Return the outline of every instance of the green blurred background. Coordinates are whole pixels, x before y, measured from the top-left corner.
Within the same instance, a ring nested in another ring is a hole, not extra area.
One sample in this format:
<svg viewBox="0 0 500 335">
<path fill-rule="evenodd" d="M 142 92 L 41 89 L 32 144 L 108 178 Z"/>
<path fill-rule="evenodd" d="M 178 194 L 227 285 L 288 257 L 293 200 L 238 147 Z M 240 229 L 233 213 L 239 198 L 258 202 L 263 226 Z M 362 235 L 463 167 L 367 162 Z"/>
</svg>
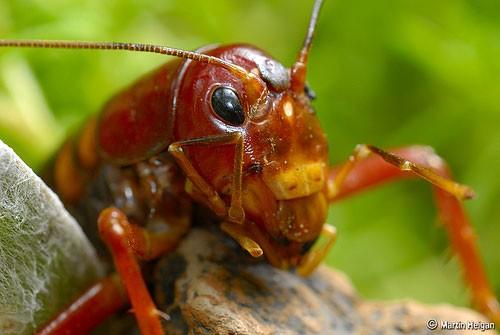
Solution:
<svg viewBox="0 0 500 335">
<path fill-rule="evenodd" d="M 337 0 L 326 2 L 310 59 L 309 82 L 318 95 L 315 105 L 330 142 L 332 163 L 339 163 L 347 157 L 357 143 L 371 143 L 387 148 L 417 143 L 431 145 L 448 160 L 458 180 L 473 186 L 479 196 L 466 205 L 479 236 L 480 247 L 496 292 L 500 294 L 500 206 L 496 203 L 500 196 L 500 3 L 496 0 L 421 0 L 405 1 Z M 54 0 L 0 0 L 0 38 L 31 38 L 149 42 L 191 49 L 210 43 L 249 42 L 267 50 L 286 65 L 292 64 L 304 36 L 313 1 L 265 0 L 152 0 L 76 1 Z M 445 235 L 438 225 L 429 185 L 420 181 L 405 181 L 350 199 L 331 208 L 329 221 L 339 227 L 340 237 L 327 262 L 348 273 L 364 297 L 382 299 L 413 297 L 425 302 L 449 302 L 468 305 L 468 295 L 462 283 L 458 264 L 451 256 Z M 0 138 L 9 144 L 35 169 L 43 165 L 67 134 L 75 130 L 90 115 L 97 112 L 109 97 L 141 75 L 169 59 L 162 56 L 106 52 L 37 50 L 0 50 Z"/>
</svg>

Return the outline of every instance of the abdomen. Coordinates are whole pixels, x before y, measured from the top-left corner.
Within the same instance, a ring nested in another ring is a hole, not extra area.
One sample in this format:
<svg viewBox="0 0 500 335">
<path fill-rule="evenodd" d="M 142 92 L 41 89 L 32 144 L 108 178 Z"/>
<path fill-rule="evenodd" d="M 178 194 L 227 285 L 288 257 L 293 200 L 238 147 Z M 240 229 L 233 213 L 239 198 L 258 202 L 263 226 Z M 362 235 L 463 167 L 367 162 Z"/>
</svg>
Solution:
<svg viewBox="0 0 500 335">
<path fill-rule="evenodd" d="M 166 193 L 175 198 L 182 195 L 184 188 L 179 186 L 183 177 L 175 162 L 165 150 L 172 140 L 169 128 L 173 122 L 172 101 L 175 79 L 180 62 L 174 61 L 166 64 L 118 94 L 107 103 L 99 116 L 88 120 L 78 133 L 68 138 L 44 172 L 44 179 L 59 196 L 67 208 L 80 224 L 93 243 L 102 247 L 98 234 L 96 221 L 100 211 L 106 207 L 113 206 L 120 208 L 136 223 L 145 224 L 153 211 L 159 212 L 155 207 L 162 199 L 151 199 L 163 195 L 153 194 L 145 188 L 151 188 L 151 183 L 161 183 L 152 187 L 162 187 Z M 163 120 L 152 120 L 153 124 L 133 130 L 138 134 L 131 134 L 125 123 L 139 119 L 146 120 L 152 115 L 160 116 Z M 163 131 L 162 138 L 156 143 L 151 142 L 152 138 L 143 137 L 156 125 L 161 123 Z M 105 143 L 106 147 L 103 151 L 102 133 L 113 140 Z M 168 177 L 159 177 L 162 170 L 168 170 Z M 125 158 L 120 160 L 121 151 Z"/>
</svg>

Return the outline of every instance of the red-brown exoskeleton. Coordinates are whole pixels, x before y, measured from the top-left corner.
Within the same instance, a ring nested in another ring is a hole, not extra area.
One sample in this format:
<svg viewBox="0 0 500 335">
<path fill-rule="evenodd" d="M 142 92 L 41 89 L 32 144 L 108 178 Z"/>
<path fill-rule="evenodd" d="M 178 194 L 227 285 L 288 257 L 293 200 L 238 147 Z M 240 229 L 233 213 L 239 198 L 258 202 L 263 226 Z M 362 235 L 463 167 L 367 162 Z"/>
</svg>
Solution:
<svg viewBox="0 0 500 335">
<path fill-rule="evenodd" d="M 142 79 L 110 100 L 97 119 L 89 121 L 77 137 L 67 141 L 56 157 L 52 177 L 53 186 L 67 206 L 75 209 L 87 231 L 91 230 L 98 213 L 98 231 L 111 252 L 118 275 L 113 274 L 97 283 L 41 330 L 39 334 L 86 333 L 111 314 L 130 303 L 143 334 L 163 334 L 160 316 L 146 288 L 137 259 L 145 261 L 155 259 L 173 250 L 190 226 L 192 200 L 198 202 L 212 210 L 221 220 L 221 228 L 254 257 L 265 256 L 272 265 L 283 269 L 296 268 L 299 274 L 307 275 L 318 265 L 336 239 L 335 229 L 325 224 L 329 204 L 373 185 L 405 177 L 418 176 L 434 184 L 438 208 L 454 249 L 460 260 L 476 306 L 493 320 L 500 321 L 500 308 L 483 270 L 471 228 L 460 201 L 474 196 L 469 188 L 452 181 L 446 164 L 430 148 L 417 146 L 397 149 L 389 153 L 371 145 L 359 145 L 346 163 L 338 167 L 328 167 L 328 151 L 326 138 L 311 107 L 312 94 L 306 85 L 306 64 L 322 0 L 317 0 L 303 47 L 292 67 L 288 69 L 256 47 L 239 44 L 204 48 L 194 52 L 144 44 L 1 40 L 0 46 L 126 50 L 160 53 L 178 57 Z M 321 234 L 327 242 L 318 248 L 310 248 Z"/>
</svg>

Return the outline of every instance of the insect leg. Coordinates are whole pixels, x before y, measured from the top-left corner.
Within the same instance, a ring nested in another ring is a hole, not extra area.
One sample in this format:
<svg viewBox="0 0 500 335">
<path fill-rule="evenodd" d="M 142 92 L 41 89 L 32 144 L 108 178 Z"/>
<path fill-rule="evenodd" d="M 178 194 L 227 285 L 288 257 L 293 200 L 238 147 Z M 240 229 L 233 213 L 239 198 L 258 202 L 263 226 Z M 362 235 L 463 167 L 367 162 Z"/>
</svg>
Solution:
<svg viewBox="0 0 500 335">
<path fill-rule="evenodd" d="M 428 181 L 437 187 L 453 195 L 460 200 L 470 199 L 474 197 L 474 192 L 468 187 L 455 182 L 448 177 L 448 171 L 442 171 L 444 164 L 441 158 L 434 154 L 428 155 L 425 157 L 425 163 L 415 163 L 410 160 L 392 153 L 383 150 L 371 145 L 361 144 L 355 147 L 354 152 L 340 170 L 334 179 L 329 190 L 329 197 L 334 197 L 340 186 L 350 172 L 359 161 L 371 154 L 374 154 L 380 157 L 385 161 L 403 171 L 408 171 Z"/>
<path fill-rule="evenodd" d="M 314 248 L 310 252 L 303 257 L 305 257 L 301 264 L 297 269 L 297 273 L 302 276 L 307 276 L 311 274 L 317 267 L 327 255 L 329 251 L 335 242 L 337 238 L 337 233 L 336 228 L 330 225 L 324 224 L 319 238 L 325 238 L 324 245 L 319 247 L 318 249 Z"/>
<path fill-rule="evenodd" d="M 82 334 L 86 334 L 118 310 L 127 305 L 128 300 L 122 283 L 116 274 L 103 279 L 89 288 L 83 293 L 71 304 L 36 333 L 38 335 L 74 334 L 77 335 Z"/>
<path fill-rule="evenodd" d="M 140 259 L 145 260 L 152 260 L 162 256 L 169 252 L 173 251 L 177 246 L 182 237 L 187 233 L 190 227 L 190 217 L 178 218 L 175 222 L 169 222 L 168 230 L 164 232 L 153 232 L 134 224 L 129 224 L 128 226 L 130 237 L 129 243 L 131 248 Z M 174 220 L 171 217 L 170 220 Z"/>
<path fill-rule="evenodd" d="M 487 279 L 477 246 L 475 234 L 464 209 L 459 199 L 469 198 L 473 194 L 469 187 L 458 184 L 449 179 L 451 175 L 446 163 L 429 147 L 415 146 L 397 149 L 390 153 L 371 146 L 358 146 L 355 152 L 345 164 L 332 168 L 329 177 L 328 185 L 330 202 L 334 202 L 368 188 L 386 182 L 399 179 L 418 176 L 427 180 L 434 184 L 435 199 L 441 219 L 447 231 L 451 244 L 461 263 L 466 281 L 470 287 L 474 304 L 493 321 L 500 322 L 500 306 Z M 373 156 L 367 155 L 374 152 Z"/>
<path fill-rule="evenodd" d="M 188 178 L 203 194 L 210 207 L 213 209 L 216 214 L 223 217 L 228 216 L 230 221 L 237 223 L 243 223 L 245 216 L 242 206 L 242 170 L 243 148 L 243 139 L 242 134 L 238 132 L 227 134 L 210 136 L 172 143 L 169 147 L 169 151 L 176 159 Z M 207 146 L 222 145 L 235 144 L 235 157 L 233 177 L 233 185 L 231 195 L 231 204 L 228 211 L 225 204 L 216 191 L 200 175 L 193 166 L 184 152 L 183 147 L 190 146 L 198 146 L 202 145 Z"/>
<path fill-rule="evenodd" d="M 102 238 L 108 246 L 113 256 L 115 266 L 124 284 L 134 311 L 142 335 L 159 335 L 164 334 L 160 319 L 160 312 L 157 310 L 145 284 L 134 250 L 131 245 L 135 238 L 134 234 L 136 231 L 129 222 L 125 214 L 119 210 L 111 207 L 102 211 L 98 220 L 99 231 Z"/>
</svg>

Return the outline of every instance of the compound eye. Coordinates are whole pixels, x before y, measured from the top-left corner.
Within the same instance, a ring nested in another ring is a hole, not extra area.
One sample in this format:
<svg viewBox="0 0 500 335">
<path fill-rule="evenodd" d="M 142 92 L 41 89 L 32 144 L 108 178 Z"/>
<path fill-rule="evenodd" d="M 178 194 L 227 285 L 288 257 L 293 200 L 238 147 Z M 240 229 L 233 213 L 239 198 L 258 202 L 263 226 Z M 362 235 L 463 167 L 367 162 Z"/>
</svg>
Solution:
<svg viewBox="0 0 500 335">
<path fill-rule="evenodd" d="M 217 88 L 212 95 L 211 101 L 213 109 L 218 116 L 223 120 L 228 123 L 232 125 L 239 126 L 243 124 L 245 119 L 245 115 L 240 101 L 238 96 L 236 92 L 231 88 L 222 86 Z"/>
</svg>

